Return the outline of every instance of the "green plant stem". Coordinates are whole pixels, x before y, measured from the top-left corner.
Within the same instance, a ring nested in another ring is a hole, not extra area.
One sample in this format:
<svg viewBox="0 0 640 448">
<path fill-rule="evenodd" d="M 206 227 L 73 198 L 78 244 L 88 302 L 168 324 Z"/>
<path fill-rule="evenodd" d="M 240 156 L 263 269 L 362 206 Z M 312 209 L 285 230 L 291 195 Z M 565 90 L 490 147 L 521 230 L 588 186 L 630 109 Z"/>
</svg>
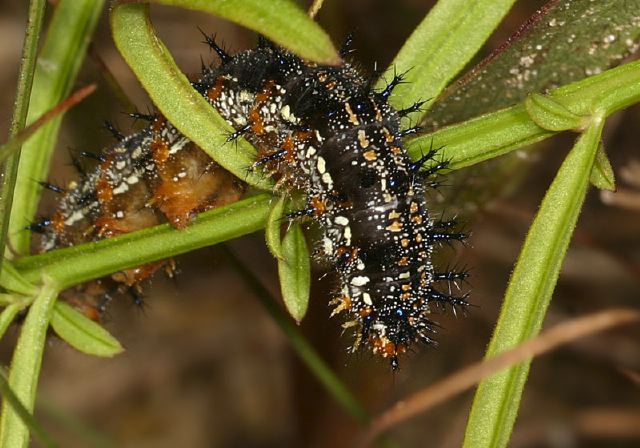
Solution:
<svg viewBox="0 0 640 448">
<path fill-rule="evenodd" d="M 26 280 L 35 282 L 43 275 L 47 275 L 64 289 L 120 270 L 163 259 L 248 234 L 263 228 L 268 217 L 273 196 L 266 194 L 261 194 L 199 215 L 195 222 L 183 230 L 175 230 L 167 224 L 112 238 L 23 258 L 15 262 L 15 266 Z"/>
<path fill-rule="evenodd" d="M 67 410 L 61 407 L 53 398 L 43 397 L 44 393 L 40 393 L 38 397 L 37 406 L 39 414 L 46 418 L 59 430 L 63 430 L 73 436 L 78 446 L 82 446 L 92 448 L 116 448 L 121 445 L 117 444 L 106 435 L 85 422 L 82 418 L 71 413 Z"/>
<path fill-rule="evenodd" d="M 38 288 L 34 285 L 30 283 L 15 269 L 11 263 L 7 262 L 5 264 L 5 268 L 0 275 L 0 287 L 4 288 L 7 291 L 25 296 L 32 297 L 37 294 Z"/>
<path fill-rule="evenodd" d="M 30 100 L 27 122 L 32 122 L 61 101 L 69 93 L 82 62 L 88 42 L 102 10 L 104 0 L 61 0 L 56 6 L 38 62 L 35 72 Z M 46 179 L 50 160 L 62 118 L 58 116 L 42 127 L 23 145 L 20 157 L 8 232 L 9 239 L 16 252 L 21 255 L 28 255 L 30 243 L 30 233 L 24 230 L 25 225 L 31 221 L 35 214 L 41 189 L 37 181 Z"/>
<path fill-rule="evenodd" d="M 26 122 L 36 63 L 36 59 L 38 44 L 47 0 L 32 0 L 30 4 L 20 66 L 18 74 L 18 81 L 11 125 L 9 131 L 9 139 L 14 138 L 24 127 Z M 4 164 L 0 164 L 1 181 L 0 192 L 0 273 L 1 273 L 5 250 L 5 245 L 9 224 L 9 212 L 12 208 L 14 189 L 16 181 L 19 161 L 19 152 L 10 157 Z"/>
<path fill-rule="evenodd" d="M 407 144 L 410 157 L 417 159 L 432 144 L 443 149 L 438 155 L 451 162 L 448 168 L 455 170 L 487 160 L 552 136 L 557 132 L 540 128 L 528 114 L 523 103 L 515 106 L 495 112 L 415 138 Z M 635 61 L 554 90 L 549 96 L 573 114 L 586 117 L 596 114 L 606 117 L 619 110 L 640 101 L 640 61 Z"/>
<path fill-rule="evenodd" d="M 34 407 L 38 380 L 48 327 L 48 323 L 51 317 L 59 289 L 50 279 L 45 279 L 40 291 L 33 303 L 23 325 L 17 345 L 14 352 L 9 377 L 9 386 L 28 412 L 32 414 Z M 26 448 L 29 443 L 29 427 L 14 408 L 6 400 L 2 407 L 2 414 L 0 418 L 0 448 Z"/>
<path fill-rule="evenodd" d="M 25 125 L 29 106 L 29 101 L 36 64 L 38 44 L 40 36 L 47 0 L 31 0 L 29 6 L 28 16 L 23 46 L 20 66 L 18 74 L 18 80 L 12 120 L 9 135 L 10 138 L 14 137 Z"/>
<path fill-rule="evenodd" d="M 603 117 L 596 115 L 565 160 L 548 190 L 530 228 L 507 288 L 499 319 L 485 356 L 491 357 L 520 344 L 539 333 L 559 275 L 561 267 L 587 191 L 591 172 L 599 145 L 604 121 Z M 465 436 L 464 446 L 471 448 L 505 447 L 508 443 L 530 366 L 530 361 L 514 366 L 483 381 L 478 388 L 470 415 Z"/>
<path fill-rule="evenodd" d="M 284 333 L 293 348 L 303 362 L 316 377 L 334 399 L 358 422 L 363 425 L 369 422 L 369 416 L 361 405 L 348 389 L 323 360 L 304 337 L 288 315 L 277 305 L 275 300 L 259 281 L 228 249 L 224 248 L 225 254 L 232 266 L 243 279 Z"/>
</svg>

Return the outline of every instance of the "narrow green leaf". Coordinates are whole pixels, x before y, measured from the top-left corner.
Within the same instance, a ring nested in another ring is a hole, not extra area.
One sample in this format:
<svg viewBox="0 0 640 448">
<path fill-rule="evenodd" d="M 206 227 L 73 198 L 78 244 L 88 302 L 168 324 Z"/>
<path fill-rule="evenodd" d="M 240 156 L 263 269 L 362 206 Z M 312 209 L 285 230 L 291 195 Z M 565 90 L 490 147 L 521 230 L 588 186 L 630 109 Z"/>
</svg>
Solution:
<svg viewBox="0 0 640 448">
<path fill-rule="evenodd" d="M 273 256 L 281 260 L 284 259 L 284 255 L 282 251 L 281 230 L 282 224 L 282 219 L 284 215 L 286 198 L 282 195 L 273 205 L 266 223 L 265 232 L 266 242 L 269 249 Z"/>
<path fill-rule="evenodd" d="M 39 375 L 49 322 L 51 317 L 59 289 L 49 279 L 45 279 L 44 283 L 37 297 L 34 301 L 23 324 L 18 342 L 13 355 L 9 377 L 9 386 L 29 413 L 33 412 Z M 2 406 L 2 414 L 0 418 L 0 447 L 23 448 L 29 447 L 29 429 L 18 413 L 6 400 Z"/>
<path fill-rule="evenodd" d="M 57 104 L 69 94 L 83 59 L 91 35 L 103 8 L 104 0 L 61 0 L 56 7 L 50 23 L 45 41 L 39 57 L 34 78 L 27 120 L 29 124 Z M 25 222 L 30 222 L 35 215 L 41 190 L 36 181 L 46 179 L 50 160 L 62 118 L 60 114 L 40 128 L 23 146 L 19 163 L 8 232 L 13 247 L 21 256 L 29 253 L 31 233 L 24 230 Z"/>
<path fill-rule="evenodd" d="M 58 335 L 71 346 L 84 353 L 91 355 L 103 357 L 111 357 L 122 352 L 124 350 L 120 343 L 105 329 L 101 326 L 88 318 L 64 302 L 57 302 L 54 309 L 54 313 L 51 320 L 51 326 Z"/>
<path fill-rule="evenodd" d="M 570 111 L 562 104 L 548 96 L 535 93 L 528 96 L 525 100 L 524 104 L 528 114 L 537 125 L 546 130 L 557 131 L 569 130 L 573 129 L 578 130 L 582 127 L 585 120 L 580 116 L 575 114 Z"/>
<path fill-rule="evenodd" d="M 22 258 L 16 261 L 15 266 L 28 281 L 37 281 L 43 273 L 56 281 L 61 288 L 66 288 L 128 268 L 170 257 L 239 237 L 263 229 L 269 213 L 272 196 L 267 194 L 261 194 L 198 215 L 196 221 L 183 230 L 177 230 L 166 224 L 111 238 Z"/>
<path fill-rule="evenodd" d="M 37 287 L 25 279 L 9 262 L 5 261 L 3 270 L 0 274 L 0 284 L 5 290 L 25 295 L 34 295 L 37 291 Z"/>
<path fill-rule="evenodd" d="M 272 184 L 269 178 L 247 169 L 255 159 L 255 149 L 243 138 L 239 138 L 233 142 L 228 142 L 227 138 L 234 130 L 192 86 L 189 81 L 176 65 L 169 52 L 157 36 L 148 16 L 148 4 L 128 4 L 115 7 L 111 15 L 111 23 L 114 40 L 120 52 L 157 107 L 173 125 L 212 157 L 215 161 L 241 179 L 258 188 L 268 189 Z"/>
<path fill-rule="evenodd" d="M 310 291 L 310 258 L 304 234 L 299 224 L 293 224 L 282 240 L 282 247 L 283 259 L 279 260 L 278 267 L 281 290 L 286 308 L 296 322 L 300 322 L 306 313 L 308 306 Z"/>
<path fill-rule="evenodd" d="M 267 37 L 271 40 L 307 59 L 326 64 L 337 64 L 341 61 L 339 56 L 326 32 L 315 22 L 295 2 L 288 0 L 151 0 L 156 3 L 204 11 L 234 22 L 253 30 Z"/>
<path fill-rule="evenodd" d="M 14 320 L 18 312 L 19 312 L 26 306 L 21 303 L 11 303 L 4 308 L 0 314 L 0 339 L 4 336 L 5 332 Z"/>
<path fill-rule="evenodd" d="M 0 293 L 0 307 L 2 307 L 16 303 L 20 301 L 19 298 L 20 296 L 12 294 Z"/>
<path fill-rule="evenodd" d="M 595 116 L 592 123 L 580 137 L 560 168 L 545 196 L 529 231 L 508 285 L 499 319 L 485 356 L 490 357 L 517 345 L 539 333 L 548 306 L 575 226 L 586 194 L 590 175 L 600 141 L 604 119 Z M 470 415 L 465 436 L 464 446 L 476 448 L 507 446 L 518 409 L 523 388 L 527 378 L 530 362 L 520 364 L 483 381 L 478 388 Z"/>
<path fill-rule="evenodd" d="M 615 181 L 615 177 L 613 169 L 602 144 L 601 144 L 596 154 L 595 162 L 591 173 L 590 180 L 591 184 L 597 188 L 603 190 L 616 191 Z"/>
<path fill-rule="evenodd" d="M 377 88 L 384 89 L 394 73 L 406 73 L 405 82 L 395 88 L 389 102 L 398 109 L 409 107 L 416 101 L 426 101 L 437 97 L 450 81 L 474 56 L 510 9 L 515 0 L 439 0 L 411 35 L 377 84 Z M 430 103 L 426 103 L 422 110 L 411 114 L 412 122 L 420 122 Z"/>
</svg>

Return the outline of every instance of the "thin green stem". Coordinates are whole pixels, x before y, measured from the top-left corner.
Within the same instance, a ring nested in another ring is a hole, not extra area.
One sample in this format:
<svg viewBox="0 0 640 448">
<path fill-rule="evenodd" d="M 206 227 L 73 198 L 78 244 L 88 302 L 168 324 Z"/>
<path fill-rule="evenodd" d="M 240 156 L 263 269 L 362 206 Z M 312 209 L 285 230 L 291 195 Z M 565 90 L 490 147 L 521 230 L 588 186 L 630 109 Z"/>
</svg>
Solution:
<svg viewBox="0 0 640 448">
<path fill-rule="evenodd" d="M 269 292 L 251 272 L 227 249 L 223 247 L 225 254 L 231 265 L 242 278 L 284 333 L 298 356 L 330 394 L 356 421 L 363 425 L 368 424 L 369 416 L 361 405 L 348 389 L 318 354 L 304 337 L 288 315 L 277 305 L 275 300 Z"/>
<path fill-rule="evenodd" d="M 245 235 L 263 228 L 268 217 L 272 195 L 262 194 L 199 215 L 196 221 L 183 230 L 176 230 L 167 224 L 112 238 L 23 258 L 16 261 L 15 266 L 25 279 L 36 283 L 42 274 L 54 279 L 64 289 L 120 270 L 163 259 Z"/>
<path fill-rule="evenodd" d="M 49 322 L 60 288 L 49 279 L 45 279 L 38 295 L 31 306 L 24 323 L 13 356 L 9 378 L 9 386 L 29 413 L 33 412 L 39 375 Z M 13 408 L 9 402 L 5 401 L 2 407 L 2 414 L 0 418 L 0 448 L 26 448 L 29 443 L 29 427 L 21 417 L 19 411 Z"/>
<path fill-rule="evenodd" d="M 412 158 L 418 159 L 429 146 L 443 147 L 439 156 L 451 162 L 448 168 L 455 170 L 481 162 L 529 145 L 552 136 L 560 130 L 544 130 L 528 115 L 525 105 L 521 104 L 495 112 L 415 138 L 408 143 L 408 151 Z M 640 60 L 629 63 L 557 89 L 548 95 L 560 105 L 575 115 L 586 117 L 596 114 L 606 117 L 619 110 L 640 101 Z"/>
<path fill-rule="evenodd" d="M 37 49 L 47 0 L 32 0 L 30 3 L 20 66 L 13 113 L 9 134 L 9 139 L 15 137 L 24 127 L 26 122 L 36 63 Z M 9 226 L 9 212 L 12 208 L 14 189 L 16 181 L 19 161 L 19 152 L 10 157 L 4 164 L 0 165 L 0 172 L 5 176 L 0 176 L 2 184 L 0 188 L 0 274 L 2 269 L 2 263 L 4 258 L 6 238 Z"/>
<path fill-rule="evenodd" d="M 46 432 L 29 411 L 22 404 L 9 385 L 4 371 L 0 371 L 0 393 L 5 401 L 10 405 L 15 412 L 30 429 L 35 439 L 44 447 L 49 448 L 53 448 L 57 446 Z"/>
<path fill-rule="evenodd" d="M 102 10 L 104 0 L 61 0 L 56 7 L 49 26 L 45 42 L 39 57 L 39 62 L 35 71 L 27 121 L 32 122 L 59 103 L 70 91 L 82 62 L 88 42 Z M 41 188 L 37 181 L 46 179 L 49 163 L 56 140 L 62 117 L 58 116 L 39 129 L 23 146 L 20 157 L 8 232 L 8 238 L 16 252 L 21 255 L 28 255 L 30 243 L 30 233 L 24 230 L 25 224 L 32 220 L 37 209 Z"/>
</svg>

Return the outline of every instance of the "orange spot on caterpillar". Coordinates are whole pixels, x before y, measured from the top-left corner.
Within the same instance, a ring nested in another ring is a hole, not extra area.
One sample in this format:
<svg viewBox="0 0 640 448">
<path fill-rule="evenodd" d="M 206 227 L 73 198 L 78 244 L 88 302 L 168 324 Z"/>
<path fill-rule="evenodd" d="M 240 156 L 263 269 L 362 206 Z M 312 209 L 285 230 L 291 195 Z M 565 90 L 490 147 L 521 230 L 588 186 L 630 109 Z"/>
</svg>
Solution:
<svg viewBox="0 0 640 448">
<path fill-rule="evenodd" d="M 301 131 L 297 130 L 293 132 L 293 137 L 296 143 L 297 142 L 305 142 L 309 140 L 314 137 L 314 133 L 310 131 Z"/>
<path fill-rule="evenodd" d="M 368 161 L 375 161 L 377 158 L 377 154 L 375 150 L 370 150 L 363 153 L 363 157 Z"/>
<path fill-rule="evenodd" d="M 294 140 L 291 136 L 287 136 L 284 141 L 282 145 L 282 149 L 286 150 L 286 154 L 284 158 L 288 163 L 293 163 L 295 160 L 295 144 Z"/>
<path fill-rule="evenodd" d="M 207 95 L 208 99 L 212 102 L 219 98 L 219 97 L 223 91 L 224 87 L 224 78 L 222 77 L 218 77 L 215 81 L 214 86 L 207 90 Z"/>
<path fill-rule="evenodd" d="M 125 270 L 112 274 L 111 278 L 117 282 L 128 286 L 132 286 L 136 285 L 150 277 L 157 271 L 168 263 L 168 260 L 162 260 L 150 263 L 133 268 Z"/>
<path fill-rule="evenodd" d="M 213 163 L 203 151 L 193 143 L 190 143 L 180 151 L 180 157 L 172 157 L 163 164 L 163 169 L 158 173 L 159 181 L 154 192 L 154 202 L 175 228 L 184 228 L 191 221 L 196 213 L 237 201 L 244 191 L 230 174 Z"/>
<path fill-rule="evenodd" d="M 154 161 L 155 161 L 159 168 L 169 159 L 170 153 L 170 149 L 167 143 L 163 138 L 157 137 L 152 142 L 150 146 L 153 156 Z"/>
<path fill-rule="evenodd" d="M 167 122 L 165 117 L 160 116 L 153 121 L 152 127 L 152 131 L 156 134 L 160 133 L 166 124 Z"/>
<path fill-rule="evenodd" d="M 52 218 L 52 226 L 54 231 L 58 234 L 64 233 L 63 232 L 65 228 L 65 221 L 64 217 L 60 211 L 56 211 Z"/>
<path fill-rule="evenodd" d="M 98 200 L 102 203 L 105 203 L 111 201 L 113 197 L 113 190 L 107 178 L 101 177 L 97 184 L 97 188 L 96 192 Z"/>
<path fill-rule="evenodd" d="M 261 92 L 259 92 L 256 96 L 256 102 L 259 103 L 263 103 L 267 101 L 270 97 L 274 86 L 276 84 L 274 80 L 268 80 L 265 84 Z"/>
<path fill-rule="evenodd" d="M 349 255 L 347 261 L 349 264 L 355 262 L 359 252 L 359 248 L 357 247 L 339 246 L 335 251 L 336 258 L 343 260 L 345 259 L 344 255 L 348 253 Z"/>
<path fill-rule="evenodd" d="M 261 116 L 257 107 L 253 107 L 249 115 L 249 118 L 252 125 L 251 129 L 256 135 L 260 135 L 264 133 L 264 124 Z"/>
<path fill-rule="evenodd" d="M 317 196 L 315 196 L 310 199 L 310 203 L 314 210 L 314 215 L 318 217 L 322 216 L 326 211 L 326 203 Z"/>
</svg>

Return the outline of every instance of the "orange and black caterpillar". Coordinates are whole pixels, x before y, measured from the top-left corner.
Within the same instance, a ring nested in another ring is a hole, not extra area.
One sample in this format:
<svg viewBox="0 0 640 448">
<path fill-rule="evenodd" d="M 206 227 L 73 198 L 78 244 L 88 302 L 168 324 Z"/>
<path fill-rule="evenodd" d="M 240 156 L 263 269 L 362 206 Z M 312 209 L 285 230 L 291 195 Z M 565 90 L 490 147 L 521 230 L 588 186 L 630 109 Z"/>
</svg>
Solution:
<svg viewBox="0 0 640 448">
<path fill-rule="evenodd" d="M 401 118 L 420 107 L 420 103 L 398 112 L 387 101 L 394 87 L 402 81 L 402 76 L 395 76 L 383 91 L 373 91 L 370 82 L 346 61 L 339 66 L 316 65 L 262 40 L 256 49 L 230 56 L 209 37 L 207 43 L 220 56 L 220 66 L 204 68 L 200 79 L 192 84 L 235 130 L 229 140 L 243 136 L 259 150 L 255 164 L 277 177 L 279 188 L 302 190 L 307 196 L 307 205 L 289 218 L 308 217 L 320 225 L 323 235 L 318 243 L 321 256 L 338 274 L 340 287 L 333 301 L 334 313 L 346 313 L 345 327 L 355 329 L 355 347 L 367 346 L 376 354 L 389 359 L 394 370 L 398 365 L 398 356 L 416 342 L 433 343 L 434 324 L 429 317 L 433 305 L 465 306 L 467 297 L 452 296 L 445 284 L 466 278 L 466 271 L 437 270 L 430 261 L 434 247 L 445 241 L 465 239 L 465 234 L 453 232 L 454 223 L 431 218 L 424 195 L 436 183 L 424 181 L 447 165 L 436 160 L 428 170 L 422 167 L 436 157 L 431 149 L 419 161 L 411 161 L 401 139 L 419 129 L 400 130 Z M 167 219 L 176 227 L 184 227 L 196 212 L 237 199 L 240 193 L 233 180 L 162 117 L 153 116 L 148 127 L 128 137 L 100 156 L 99 167 L 65 192 L 54 217 L 32 225 L 32 230 L 43 230 L 42 251 L 137 230 Z M 123 284 L 134 285 L 159 267 L 155 265 L 117 274 L 114 278 Z"/>
<path fill-rule="evenodd" d="M 81 173 L 81 180 L 72 182 L 64 189 L 48 183 L 41 183 L 44 187 L 61 194 L 57 209 L 51 218 L 45 218 L 29 226 L 30 230 L 42 233 L 39 250 L 45 251 L 115 236 L 153 226 L 167 221 L 177 228 L 184 228 L 197 213 L 239 200 L 244 190 L 243 184 L 219 166 L 192 142 L 183 136 L 160 115 L 146 116 L 135 114 L 136 118 L 145 118 L 150 122 L 149 126 L 127 137 L 121 136 L 114 130 L 119 142 L 101 154 L 82 152 L 82 156 L 96 159 L 97 165 L 93 171 L 87 173 L 76 159 L 75 163 Z M 172 260 L 162 260 L 113 274 L 110 278 L 84 285 L 65 297 L 91 317 L 97 319 L 114 292 L 130 292 L 138 305 L 142 303 L 140 283 L 162 268 L 171 276 L 175 265 Z"/>
</svg>

